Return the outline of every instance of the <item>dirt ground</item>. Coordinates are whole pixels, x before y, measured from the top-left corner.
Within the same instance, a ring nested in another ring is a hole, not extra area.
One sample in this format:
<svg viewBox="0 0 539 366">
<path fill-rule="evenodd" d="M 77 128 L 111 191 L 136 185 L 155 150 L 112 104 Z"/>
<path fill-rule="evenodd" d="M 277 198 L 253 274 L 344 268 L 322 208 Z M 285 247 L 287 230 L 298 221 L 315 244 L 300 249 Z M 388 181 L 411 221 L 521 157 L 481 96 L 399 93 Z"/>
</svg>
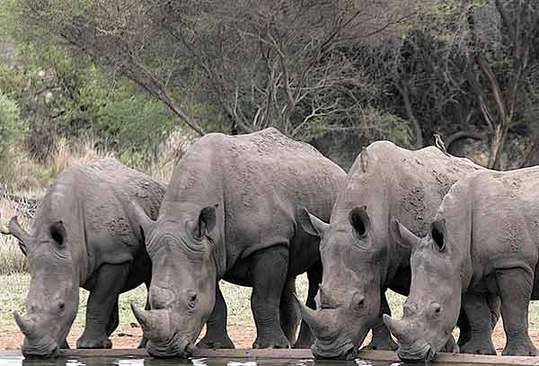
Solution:
<svg viewBox="0 0 539 366">
<path fill-rule="evenodd" d="M 112 339 L 114 348 L 124 349 L 129 348 L 136 348 L 140 339 L 142 332 L 140 328 L 135 324 L 121 327 L 114 332 Z M 235 344 L 236 348 L 250 348 L 256 336 L 256 330 L 254 326 L 244 325 L 237 325 L 231 324 L 228 328 L 230 336 Z M 0 350 L 15 350 L 19 349 L 22 341 L 22 334 L 15 330 L 3 330 L 0 334 Z M 499 354 L 501 352 L 505 344 L 505 337 L 501 324 L 498 324 L 494 332 L 494 343 Z M 69 344 L 73 347 L 82 330 L 72 332 L 72 334 L 68 339 Z M 531 336 L 534 343 L 539 347 L 539 331 L 531 331 Z M 365 344 L 369 341 L 367 338 Z"/>
</svg>

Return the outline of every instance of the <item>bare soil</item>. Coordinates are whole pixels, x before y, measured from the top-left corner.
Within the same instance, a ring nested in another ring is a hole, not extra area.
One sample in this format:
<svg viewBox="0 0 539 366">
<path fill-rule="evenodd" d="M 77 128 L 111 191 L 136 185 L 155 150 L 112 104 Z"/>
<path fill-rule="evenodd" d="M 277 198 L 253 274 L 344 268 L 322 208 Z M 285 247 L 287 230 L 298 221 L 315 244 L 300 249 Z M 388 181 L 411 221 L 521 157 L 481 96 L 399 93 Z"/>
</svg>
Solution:
<svg viewBox="0 0 539 366">
<path fill-rule="evenodd" d="M 112 339 L 114 348 L 122 349 L 137 348 L 142 332 L 140 328 L 135 324 L 131 324 L 117 329 L 113 334 Z M 230 336 L 235 344 L 236 348 L 250 348 L 256 336 L 256 330 L 254 326 L 233 324 L 228 327 Z M 19 349 L 22 342 L 22 334 L 15 329 L 10 330 L 3 330 L 0 334 L 0 350 L 15 350 Z M 499 323 L 494 332 L 494 342 L 499 355 L 505 344 L 505 336 L 501 323 Z M 80 336 L 81 330 L 72 331 L 72 333 L 68 339 L 69 344 L 73 347 L 76 343 L 76 339 Z M 539 349 L 539 330 L 534 330 L 530 332 L 532 340 Z M 370 340 L 366 339 L 365 344 Z"/>
</svg>

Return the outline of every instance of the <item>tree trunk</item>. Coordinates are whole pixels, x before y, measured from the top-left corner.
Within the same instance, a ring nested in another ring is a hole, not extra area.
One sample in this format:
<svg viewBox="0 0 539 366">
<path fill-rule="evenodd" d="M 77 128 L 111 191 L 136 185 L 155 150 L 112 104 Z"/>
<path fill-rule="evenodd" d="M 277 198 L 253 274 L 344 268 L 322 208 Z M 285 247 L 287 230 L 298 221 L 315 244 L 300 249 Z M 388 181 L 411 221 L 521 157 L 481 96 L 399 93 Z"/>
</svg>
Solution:
<svg viewBox="0 0 539 366">
<path fill-rule="evenodd" d="M 496 126 L 493 137 L 492 136 L 491 142 L 489 158 L 488 167 L 490 169 L 500 169 L 501 155 L 503 151 L 507 135 L 508 129 L 505 124 L 501 124 Z"/>
</svg>

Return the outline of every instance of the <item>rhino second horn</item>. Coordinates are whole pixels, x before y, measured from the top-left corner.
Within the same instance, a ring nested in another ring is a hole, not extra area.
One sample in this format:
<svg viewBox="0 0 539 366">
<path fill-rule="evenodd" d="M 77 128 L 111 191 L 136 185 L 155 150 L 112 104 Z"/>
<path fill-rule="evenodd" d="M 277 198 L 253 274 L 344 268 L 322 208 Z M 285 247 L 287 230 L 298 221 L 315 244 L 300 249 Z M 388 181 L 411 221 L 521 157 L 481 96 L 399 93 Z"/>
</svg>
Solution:
<svg viewBox="0 0 539 366">
<path fill-rule="evenodd" d="M 15 311 L 13 314 L 16 322 L 21 331 L 24 335 L 28 337 L 32 336 L 33 330 L 33 325 L 31 321 L 23 318 L 19 313 Z"/>
</svg>

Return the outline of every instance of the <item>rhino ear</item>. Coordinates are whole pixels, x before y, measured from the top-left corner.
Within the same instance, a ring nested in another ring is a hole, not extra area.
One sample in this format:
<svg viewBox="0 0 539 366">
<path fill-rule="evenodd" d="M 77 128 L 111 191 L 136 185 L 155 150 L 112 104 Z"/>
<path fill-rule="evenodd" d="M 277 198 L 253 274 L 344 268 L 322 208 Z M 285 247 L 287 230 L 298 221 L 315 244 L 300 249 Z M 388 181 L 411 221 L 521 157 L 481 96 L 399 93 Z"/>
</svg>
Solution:
<svg viewBox="0 0 539 366">
<path fill-rule="evenodd" d="M 217 220 L 216 213 L 216 208 L 218 205 L 210 206 L 205 207 L 200 211 L 198 220 L 198 224 L 193 235 L 197 238 L 201 238 L 205 235 L 211 233 L 215 228 Z"/>
<path fill-rule="evenodd" d="M 390 225 L 391 236 L 394 241 L 402 246 L 410 249 L 418 244 L 420 239 L 416 235 L 410 231 L 396 219 L 392 218 Z"/>
<path fill-rule="evenodd" d="M 445 221 L 446 220 L 443 219 L 435 221 L 431 224 L 431 236 L 433 240 L 440 252 L 443 252 L 446 248 L 446 228 Z"/>
<path fill-rule="evenodd" d="M 363 239 L 363 238 L 367 237 L 368 232 L 370 227 L 370 221 L 369 217 L 367 213 L 367 209 L 366 205 L 361 207 L 357 207 L 351 210 L 349 214 L 349 219 L 350 223 L 359 237 L 359 238 Z"/>
<path fill-rule="evenodd" d="M 15 237 L 18 241 L 19 247 L 24 255 L 27 256 L 27 246 L 29 242 L 30 236 L 19 224 L 17 216 L 13 216 L 10 220 L 8 228 L 3 228 L 2 233 L 6 235 L 11 235 Z"/>
<path fill-rule="evenodd" d="M 328 229 L 329 225 L 317 217 L 309 213 L 305 207 L 298 207 L 296 211 L 296 221 L 299 227 L 300 228 L 309 235 L 321 238 L 325 233 Z"/>
<path fill-rule="evenodd" d="M 140 228 L 140 233 L 143 239 L 146 238 L 153 229 L 155 223 L 146 213 L 138 203 L 131 201 L 130 204 L 130 214 L 132 218 Z"/>
<path fill-rule="evenodd" d="M 49 228 L 49 234 L 52 239 L 59 245 L 57 246 L 63 247 L 67 241 L 67 233 L 64 225 L 62 221 L 59 221 L 52 223 Z"/>
</svg>

